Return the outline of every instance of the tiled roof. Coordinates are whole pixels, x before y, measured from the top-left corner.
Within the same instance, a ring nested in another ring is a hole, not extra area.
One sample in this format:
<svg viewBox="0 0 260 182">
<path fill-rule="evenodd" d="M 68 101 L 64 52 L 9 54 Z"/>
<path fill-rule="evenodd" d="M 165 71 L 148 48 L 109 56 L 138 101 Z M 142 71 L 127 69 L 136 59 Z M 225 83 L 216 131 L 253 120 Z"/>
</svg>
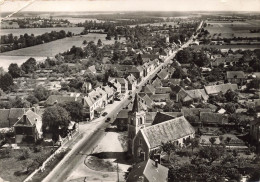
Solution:
<svg viewBox="0 0 260 182">
<path fill-rule="evenodd" d="M 155 88 L 158 87 L 162 87 L 162 83 L 160 79 L 157 77 L 152 83 L 152 84 Z"/>
<path fill-rule="evenodd" d="M 170 120 L 164 122 L 141 129 L 141 132 L 144 134 L 148 141 L 150 148 L 154 148 L 160 146 L 162 142 L 173 141 L 195 133 L 194 129 L 186 119 L 183 116 Z"/>
<path fill-rule="evenodd" d="M 208 96 L 209 97 L 206 93 L 204 89 L 196 89 L 194 90 L 186 90 L 186 92 L 191 98 L 196 99 L 201 99 L 208 100 Z"/>
<path fill-rule="evenodd" d="M 10 126 L 12 126 L 17 122 L 18 118 L 20 118 L 25 112 L 29 110 L 29 108 L 11 108 L 10 111 L 9 116 Z"/>
<path fill-rule="evenodd" d="M 136 80 L 136 79 L 133 74 L 131 74 L 127 77 L 127 81 L 131 84 L 132 84 L 137 81 Z"/>
<path fill-rule="evenodd" d="M 211 112 L 211 109 L 207 108 L 188 108 L 186 109 L 181 109 L 182 114 L 183 112 L 184 117 L 190 116 L 193 115 L 199 116 L 200 114 L 200 112 Z"/>
<path fill-rule="evenodd" d="M 161 70 L 157 75 L 160 79 L 164 79 L 168 76 L 168 72 L 165 70 Z"/>
<path fill-rule="evenodd" d="M 228 117 L 226 115 L 217 113 L 207 112 L 201 112 L 200 115 L 200 121 L 203 123 L 210 123 L 223 124 L 227 124 L 228 122 Z"/>
<path fill-rule="evenodd" d="M 158 124 L 169 120 L 173 119 L 177 117 L 179 117 L 183 115 L 181 112 L 157 112 L 155 117 L 152 123 L 152 125 Z"/>
<path fill-rule="evenodd" d="M 242 78 L 240 79 L 245 78 L 245 75 L 243 71 L 227 71 L 227 79 L 238 78 Z"/>
<path fill-rule="evenodd" d="M 167 102 L 165 101 L 170 100 L 170 94 L 153 94 L 155 95 L 151 95 L 150 98 L 155 102 Z"/>
<path fill-rule="evenodd" d="M 155 93 L 158 94 L 163 94 L 170 93 L 172 91 L 170 87 L 156 87 L 156 89 Z"/>
<path fill-rule="evenodd" d="M 218 85 L 206 86 L 204 87 L 206 92 L 208 95 L 212 94 L 216 94 L 222 92 L 222 93 L 226 93 L 229 89 L 233 91 L 237 90 L 238 88 L 237 84 L 222 84 Z"/>
<path fill-rule="evenodd" d="M 155 88 L 151 85 L 147 85 L 142 88 L 142 92 L 150 94 L 149 93 L 155 94 L 153 93 L 155 93 Z"/>
<path fill-rule="evenodd" d="M 160 164 L 158 164 L 157 168 L 155 165 L 155 161 L 149 159 L 146 161 L 144 161 L 133 166 L 133 168 L 129 174 L 127 179 L 126 182 L 134 182 L 143 181 L 142 177 L 143 178 L 144 178 L 149 182 L 167 182 L 168 176 L 168 168 L 163 166 Z"/>
<path fill-rule="evenodd" d="M 116 118 L 128 118 L 128 114 L 130 110 L 126 109 L 122 109 L 124 110 L 121 110 L 118 114 Z"/>
</svg>

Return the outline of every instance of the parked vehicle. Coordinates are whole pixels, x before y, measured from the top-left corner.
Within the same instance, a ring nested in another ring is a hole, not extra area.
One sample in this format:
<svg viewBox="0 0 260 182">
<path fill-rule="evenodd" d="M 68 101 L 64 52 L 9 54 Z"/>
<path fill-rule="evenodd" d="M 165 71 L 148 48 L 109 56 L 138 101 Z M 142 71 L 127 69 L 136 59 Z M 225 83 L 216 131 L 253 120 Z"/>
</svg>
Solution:
<svg viewBox="0 0 260 182">
<path fill-rule="evenodd" d="M 105 116 L 109 113 L 105 112 L 101 114 L 103 115 L 101 116 Z"/>
</svg>

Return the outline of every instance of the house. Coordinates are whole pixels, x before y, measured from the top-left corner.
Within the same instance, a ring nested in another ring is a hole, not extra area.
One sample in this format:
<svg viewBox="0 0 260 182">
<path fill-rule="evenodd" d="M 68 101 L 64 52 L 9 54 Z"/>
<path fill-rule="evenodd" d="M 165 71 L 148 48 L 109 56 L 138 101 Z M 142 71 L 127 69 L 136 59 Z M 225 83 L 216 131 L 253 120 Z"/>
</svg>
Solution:
<svg viewBox="0 0 260 182">
<path fill-rule="evenodd" d="M 158 78 L 162 80 L 164 80 L 168 78 L 169 77 L 169 73 L 165 70 L 161 70 L 157 75 Z"/>
<path fill-rule="evenodd" d="M 128 90 L 132 91 L 136 89 L 137 83 L 137 81 L 133 74 L 130 74 L 129 77 L 128 75 L 126 79 L 128 83 Z"/>
<path fill-rule="evenodd" d="M 31 142 L 35 142 L 37 139 L 42 138 L 42 120 L 41 116 L 40 116 L 31 110 L 28 110 L 27 112 L 23 114 L 21 118 L 19 118 L 17 122 L 14 125 L 15 143 Z"/>
<path fill-rule="evenodd" d="M 114 92 L 113 88 L 112 88 L 108 86 L 104 86 L 101 88 L 105 90 L 104 91 L 107 93 L 107 102 L 108 104 L 112 104 L 114 101 Z"/>
<path fill-rule="evenodd" d="M 226 77 L 229 83 L 237 84 L 242 85 L 244 83 L 245 79 L 245 75 L 243 71 L 227 71 L 226 75 L 227 73 Z"/>
<path fill-rule="evenodd" d="M 88 67 L 85 72 L 86 73 L 96 74 L 97 71 L 94 65 L 93 65 L 89 67 Z"/>
<path fill-rule="evenodd" d="M 168 87 L 172 85 L 177 86 L 175 85 L 180 85 L 181 79 L 167 79 L 165 80 L 161 80 L 161 81 L 163 85 L 163 87 Z"/>
<path fill-rule="evenodd" d="M 152 84 L 154 88 L 162 87 L 162 83 L 160 79 L 157 77 L 156 78 L 156 79 L 152 81 Z"/>
<path fill-rule="evenodd" d="M 155 93 L 156 94 L 164 94 L 171 93 L 171 91 L 172 91 L 170 87 L 156 87 L 155 90 L 156 88 Z"/>
<path fill-rule="evenodd" d="M 130 70 L 128 70 L 128 73 L 133 74 L 135 78 L 136 78 L 138 83 L 141 82 L 144 76 L 144 71 L 142 67 L 140 66 L 132 66 Z"/>
<path fill-rule="evenodd" d="M 114 92 L 120 93 L 123 91 L 121 90 L 122 88 L 120 83 L 117 78 L 109 78 L 109 80 L 108 85 L 114 89 L 116 91 Z"/>
<path fill-rule="evenodd" d="M 193 90 L 186 90 L 186 93 L 189 95 L 187 96 L 193 99 L 193 101 L 199 100 L 206 101 L 207 101 L 209 97 L 206 93 L 204 89 L 195 89 Z"/>
<path fill-rule="evenodd" d="M 166 103 L 169 99 L 170 101 L 170 94 L 153 94 L 155 95 L 151 95 L 150 98 L 155 102 L 163 102 Z"/>
<path fill-rule="evenodd" d="M 147 107 L 151 109 L 153 107 L 154 103 L 152 99 L 146 94 L 145 93 L 143 94 L 139 94 L 139 95 L 144 101 Z"/>
<path fill-rule="evenodd" d="M 219 84 L 221 85 L 217 85 L 205 86 L 204 87 L 205 90 L 208 95 L 216 95 L 221 92 L 224 94 L 225 93 L 229 90 L 235 91 L 238 90 L 238 85 L 236 84 Z"/>
<path fill-rule="evenodd" d="M 89 82 L 84 82 L 82 86 L 82 88 L 81 88 L 83 93 L 88 93 L 92 88 L 92 84 Z"/>
<path fill-rule="evenodd" d="M 132 149 L 132 154 L 134 157 L 135 161 L 143 160 L 143 159 L 147 160 L 149 157 L 150 152 L 159 148 L 160 147 L 162 142 L 172 141 L 173 142 L 177 145 L 179 146 L 183 146 L 184 140 L 188 138 L 194 138 L 195 136 L 195 131 L 194 129 L 186 119 L 182 116 L 174 119 L 171 119 L 167 121 L 147 127 L 144 127 L 140 129 L 136 135 L 133 140 Z"/>
<path fill-rule="evenodd" d="M 157 160 L 155 161 L 149 159 L 147 160 L 146 160 L 133 166 L 133 168 L 130 172 L 126 180 L 126 182 L 167 182 L 168 180 L 168 168 L 161 165 Z"/>
<path fill-rule="evenodd" d="M 126 93 L 128 90 L 128 83 L 126 79 L 122 78 L 117 78 L 118 81 L 121 85 L 121 93 Z"/>
<path fill-rule="evenodd" d="M 228 116 L 223 114 L 210 112 L 200 112 L 200 121 L 203 126 L 211 126 L 209 125 L 217 126 L 215 125 L 222 126 L 228 124 Z"/>
<path fill-rule="evenodd" d="M 126 109 L 124 109 L 120 111 L 117 116 L 114 122 L 114 123 L 117 127 L 118 130 L 122 131 L 127 130 L 128 114 L 130 110 Z"/>
<path fill-rule="evenodd" d="M 50 106 L 51 106 L 58 103 L 61 104 L 63 104 L 67 102 L 77 101 L 77 97 L 66 96 L 60 95 L 50 95 L 46 101 L 45 100 L 45 105 Z"/>
<path fill-rule="evenodd" d="M 0 128 L 13 127 L 13 126 L 22 115 L 30 109 L 28 108 L 13 108 L 9 109 L 0 109 Z"/>
<path fill-rule="evenodd" d="M 143 92 L 147 94 L 149 96 L 150 96 L 154 94 L 155 94 L 155 88 L 151 85 L 147 85 L 142 87 L 142 91 L 140 92 Z"/>
</svg>

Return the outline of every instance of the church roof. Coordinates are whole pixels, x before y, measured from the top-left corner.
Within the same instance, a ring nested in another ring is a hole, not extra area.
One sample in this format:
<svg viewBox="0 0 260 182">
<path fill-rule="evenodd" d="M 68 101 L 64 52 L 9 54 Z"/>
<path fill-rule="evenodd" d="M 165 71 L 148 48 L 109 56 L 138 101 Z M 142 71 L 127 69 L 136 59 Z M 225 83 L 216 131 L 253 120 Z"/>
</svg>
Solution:
<svg viewBox="0 0 260 182">
<path fill-rule="evenodd" d="M 138 95 L 139 94 L 136 94 L 134 100 L 133 105 L 132 112 L 139 112 L 143 109 L 141 109 L 139 101 L 140 99 Z"/>
</svg>

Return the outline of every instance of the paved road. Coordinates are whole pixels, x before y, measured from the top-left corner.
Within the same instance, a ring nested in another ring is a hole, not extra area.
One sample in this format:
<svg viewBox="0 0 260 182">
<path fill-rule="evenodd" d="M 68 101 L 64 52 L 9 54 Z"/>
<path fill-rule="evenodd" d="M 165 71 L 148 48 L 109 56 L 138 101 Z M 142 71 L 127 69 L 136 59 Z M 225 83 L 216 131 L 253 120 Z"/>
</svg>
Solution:
<svg viewBox="0 0 260 182">
<path fill-rule="evenodd" d="M 99 142 L 105 134 L 105 129 L 108 127 L 109 123 L 104 122 L 107 117 L 114 118 L 120 110 L 131 102 L 127 97 L 127 93 L 126 96 L 121 101 L 117 101 L 112 105 L 108 105 L 105 110 L 105 111 L 109 113 L 106 117 L 101 117 L 91 122 L 93 128 L 89 129 L 89 127 L 86 123 L 85 128 L 83 124 L 80 127 L 80 131 L 84 133 L 83 138 L 75 145 L 71 149 L 71 150 L 49 174 L 42 182 L 62 182 L 66 180 L 74 169 L 77 167 L 80 162 L 84 161 L 84 158 L 92 152 L 94 148 Z M 132 93 L 133 97 L 136 92 L 140 92 L 142 86 L 149 80 L 153 78 L 156 73 L 160 71 L 162 67 L 170 63 L 171 59 L 175 56 L 177 52 L 183 48 L 187 47 L 193 41 L 194 35 L 192 38 L 179 49 L 177 50 L 167 58 L 165 59 L 164 63 L 161 64 L 141 82 L 138 86 L 139 88 Z M 200 27 L 202 26 L 203 22 L 201 22 Z"/>
</svg>

